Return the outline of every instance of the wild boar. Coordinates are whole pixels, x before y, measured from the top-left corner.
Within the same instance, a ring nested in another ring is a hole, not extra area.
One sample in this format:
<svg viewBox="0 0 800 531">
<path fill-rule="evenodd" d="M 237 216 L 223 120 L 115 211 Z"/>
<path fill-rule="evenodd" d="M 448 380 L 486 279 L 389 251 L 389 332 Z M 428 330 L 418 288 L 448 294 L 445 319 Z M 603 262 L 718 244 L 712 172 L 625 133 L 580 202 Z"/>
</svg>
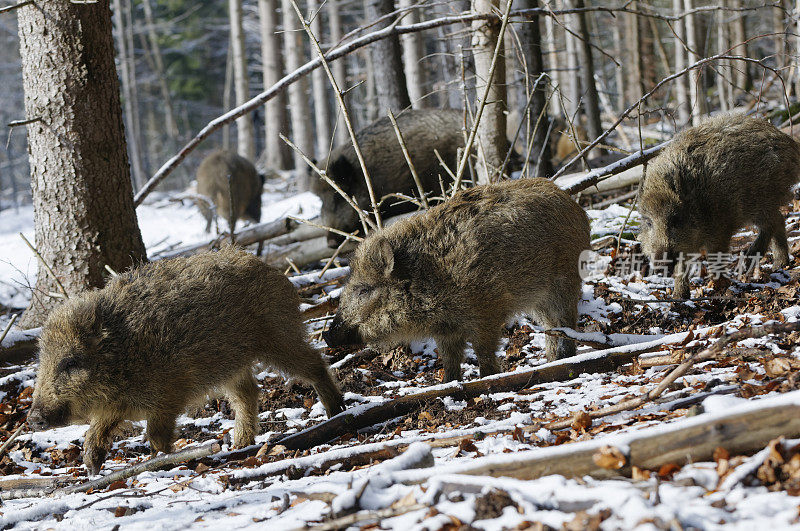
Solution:
<svg viewBox="0 0 800 531">
<path fill-rule="evenodd" d="M 478 359 L 481 377 L 499 372 L 499 365 L 495 353 L 504 323 L 518 312 L 529 312 L 547 328 L 576 325 L 581 286 L 578 255 L 589 247 L 590 233 L 587 215 L 564 191 L 546 179 L 532 178 L 481 186 L 459 192 L 445 203 L 369 235 L 358 247 L 351 262 L 351 275 L 341 295 L 339 309 L 325 338 L 329 345 L 364 342 L 391 344 L 429 337 L 436 339 L 447 381 L 460 379 L 465 345 L 470 340 Z M 550 360 L 575 355 L 575 344 L 570 341 L 548 337 L 546 341 L 546 356 Z"/>
<path fill-rule="evenodd" d="M 228 222 L 231 232 L 234 232 L 238 219 L 244 219 L 259 223 L 261 216 L 261 195 L 265 178 L 263 174 L 259 174 L 251 162 L 233 152 L 218 149 L 203 160 L 197 170 L 197 189 L 199 194 L 213 201 L 217 214 Z M 214 214 L 213 210 L 204 202 L 200 202 L 199 207 L 207 222 L 205 231 L 209 232 Z"/>
<path fill-rule="evenodd" d="M 115 429 L 122 420 L 147 420 L 146 434 L 153 451 L 170 451 L 177 415 L 216 389 L 229 397 L 235 414 L 234 445 L 251 445 L 259 431 L 258 410 L 258 385 L 253 375 L 253 365 L 258 361 L 313 385 L 330 416 L 343 410 L 343 398 L 319 353 L 307 343 L 296 290 L 284 275 L 247 253 L 226 246 L 218 252 L 154 262 L 113 278 L 105 288 L 70 299 L 51 313 L 41 334 L 39 365 L 28 422 L 36 430 L 79 422 L 90 422 L 84 445 L 84 463 L 93 474 L 99 472 Z"/>
<path fill-rule="evenodd" d="M 456 168 L 458 149 L 464 147 L 463 114 L 459 110 L 406 110 L 397 115 L 396 120 L 426 194 L 440 192 L 439 175 L 443 175 L 443 181 L 449 181 L 434 152 L 438 152 L 450 169 Z M 393 127 L 388 117 L 383 117 L 359 131 L 356 137 L 365 159 L 377 201 L 389 194 L 394 193 L 419 195 L 416 186 L 399 144 Z M 371 210 L 371 203 L 361 168 L 352 144 L 348 142 L 335 148 L 326 161 L 319 166 L 350 196 L 354 196 L 362 209 Z M 312 191 L 322 198 L 321 224 L 350 233 L 361 226 L 357 213 L 334 189 L 321 179 L 313 178 Z M 382 216 L 387 217 L 414 210 L 416 206 L 412 203 L 388 197 L 379 209 Z M 343 237 L 329 232 L 329 245 L 335 247 L 342 241 Z"/>
<path fill-rule="evenodd" d="M 800 148 L 795 140 L 764 120 L 739 114 L 723 114 L 678 134 L 664 150 L 648 164 L 645 179 L 640 188 L 638 204 L 642 219 L 642 228 L 639 237 L 643 250 L 656 260 L 666 259 L 675 266 L 674 297 L 687 299 L 690 293 L 685 264 L 680 260 L 675 264 L 681 253 L 697 253 L 705 249 L 708 253 L 727 252 L 734 233 L 744 226 L 754 224 L 760 231 L 746 253 L 763 255 L 771 245 L 775 268 L 784 268 L 789 260 L 784 220 L 778 208 L 791 199 L 790 187 L 798 182 L 800 170 Z"/>
</svg>

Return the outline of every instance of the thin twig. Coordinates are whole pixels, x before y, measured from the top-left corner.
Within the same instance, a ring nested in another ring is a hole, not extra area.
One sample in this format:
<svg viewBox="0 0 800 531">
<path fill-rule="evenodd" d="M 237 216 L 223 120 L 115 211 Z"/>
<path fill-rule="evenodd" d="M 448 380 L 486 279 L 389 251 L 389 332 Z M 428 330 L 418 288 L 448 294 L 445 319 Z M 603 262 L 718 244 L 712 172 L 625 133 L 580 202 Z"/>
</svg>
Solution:
<svg viewBox="0 0 800 531">
<path fill-rule="evenodd" d="M 40 117 L 36 117 L 34 118 L 12 121 L 6 124 L 10 128 L 17 127 L 37 122 L 43 119 Z"/>
<path fill-rule="evenodd" d="M 378 229 L 382 228 L 382 221 L 378 208 L 375 194 L 370 176 L 368 172 L 364 157 L 357 140 L 355 131 L 340 89 L 336 80 L 329 66 L 319 42 L 314 35 L 309 25 L 303 16 L 295 0 L 290 0 L 294 9 L 316 52 L 321 62 L 321 64 L 331 84 L 344 121 L 352 141 L 354 150 L 362 170 L 373 210 L 373 214 Z"/>
<path fill-rule="evenodd" d="M 405 142 L 402 135 L 393 113 L 388 109 L 388 116 L 393 127 L 402 151 L 419 193 L 422 204 L 425 209 L 429 208 L 429 206 L 424 189 L 418 174 L 412 161 Z"/>
<path fill-rule="evenodd" d="M 20 314 L 13 314 L 10 319 L 6 326 L 0 335 L 0 344 L 2 344 L 2 342 L 8 334 L 19 315 Z"/>
<path fill-rule="evenodd" d="M 325 265 L 317 277 L 321 280 L 326 272 L 334 262 L 347 242 L 350 241 L 346 237 L 337 247 L 334 253 Z"/>
<path fill-rule="evenodd" d="M 3 444 L 0 448 L 0 457 L 2 457 L 6 451 L 10 446 L 15 439 L 21 434 L 26 425 L 26 422 L 23 422 L 9 437 Z"/>
<path fill-rule="evenodd" d="M 63 285 L 57 277 L 49 265 L 44 259 L 38 251 L 28 240 L 24 235 L 24 234 L 20 232 L 19 235 L 31 250 L 37 257 L 45 268 L 48 273 L 55 282 L 66 300 L 69 296 Z"/>
<path fill-rule="evenodd" d="M 325 226 L 312 221 L 292 216 L 287 216 L 287 218 L 295 221 L 317 227 L 340 235 L 346 238 L 360 243 L 364 239 L 360 237 L 353 234 L 330 227 Z"/>
</svg>

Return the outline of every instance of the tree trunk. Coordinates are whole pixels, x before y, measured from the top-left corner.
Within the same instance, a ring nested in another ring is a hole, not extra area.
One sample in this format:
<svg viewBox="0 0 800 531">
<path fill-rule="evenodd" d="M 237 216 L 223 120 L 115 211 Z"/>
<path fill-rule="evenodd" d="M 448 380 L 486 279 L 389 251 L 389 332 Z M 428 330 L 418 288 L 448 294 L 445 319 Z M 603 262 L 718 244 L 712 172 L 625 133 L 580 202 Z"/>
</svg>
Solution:
<svg viewBox="0 0 800 531">
<path fill-rule="evenodd" d="M 546 110 L 546 80 L 542 79 L 531 96 L 531 103 L 526 114 L 521 117 L 527 123 L 522 127 L 525 133 L 525 146 L 530 145 L 530 157 L 533 168 L 529 175 L 536 177 L 543 177 L 552 175 L 553 171 L 549 144 L 546 140 L 549 124 L 549 120 Z M 538 16 L 534 15 L 518 26 L 517 33 L 519 37 L 521 48 L 521 56 L 525 63 L 525 69 L 527 76 L 523 85 L 525 89 L 525 99 L 521 98 L 521 105 L 525 105 L 536 80 L 544 70 L 544 65 L 542 53 L 542 40 Z M 530 9 L 539 7 L 539 0 L 518 0 L 517 9 Z M 533 140 L 529 137 L 533 132 Z M 541 161 L 536 165 L 537 160 Z"/>
<path fill-rule="evenodd" d="M 681 76 L 674 81 L 675 85 L 676 108 L 678 115 L 678 125 L 683 126 L 689 122 L 690 116 L 691 103 L 688 98 L 687 85 L 687 76 Z M 681 18 L 673 22 L 673 27 L 677 37 L 674 41 L 675 51 L 675 72 L 683 70 L 686 66 L 686 52 L 685 48 L 686 36 L 684 22 Z M 673 0 L 673 8 L 676 16 L 683 11 L 683 0 Z"/>
<path fill-rule="evenodd" d="M 729 61 L 725 60 L 719 60 L 716 66 L 716 83 L 719 101 L 720 110 L 727 113 L 732 107 L 732 97 L 730 93 L 730 85 L 728 81 L 730 78 L 730 72 Z M 716 16 L 717 20 L 717 26 L 716 30 L 717 40 L 717 53 L 721 54 L 727 52 L 728 48 L 728 41 L 725 20 L 726 13 L 723 11 L 718 11 Z M 726 7 L 727 0 L 720 0 L 720 7 Z"/>
<path fill-rule="evenodd" d="M 339 0 L 327 0 L 326 4 L 329 21 L 330 40 L 331 46 L 336 46 L 342 38 L 344 28 L 340 14 L 341 4 Z M 347 90 L 347 65 L 346 58 L 342 58 L 335 61 L 331 64 L 333 74 L 341 90 Z M 334 135 L 335 145 L 343 144 L 349 141 L 349 135 L 341 111 L 336 110 L 336 122 Z"/>
<path fill-rule="evenodd" d="M 247 58 L 243 25 L 242 0 L 229 0 L 229 13 L 231 37 L 230 44 L 232 46 L 234 82 L 236 101 L 236 106 L 244 104 L 249 98 L 249 80 L 247 66 Z M 247 114 L 236 120 L 237 128 L 237 150 L 240 155 L 250 161 L 255 161 L 255 146 L 253 118 L 251 114 Z"/>
<path fill-rule="evenodd" d="M 427 92 L 427 75 L 422 60 L 425 55 L 424 44 L 424 33 L 409 33 L 401 37 L 403 57 L 408 92 L 412 107 L 417 109 L 425 106 L 424 98 Z M 420 22 L 420 8 L 411 8 L 416 2 L 412 0 L 398 0 L 398 8 L 410 8 L 404 20 L 405 25 Z"/>
<path fill-rule="evenodd" d="M 737 45 L 732 49 L 731 53 L 743 56 L 748 56 L 748 44 L 745 42 L 747 38 L 746 17 L 746 13 L 742 12 L 736 18 L 732 26 L 732 36 L 733 44 Z M 747 91 L 751 89 L 753 85 L 753 81 L 750 69 L 750 63 L 737 60 L 734 65 L 735 85 L 741 90 Z M 743 7 L 743 0 L 731 0 L 731 4 L 732 8 L 737 9 Z"/>
<path fill-rule="evenodd" d="M 460 89 L 461 69 L 462 54 L 464 55 L 465 67 L 467 74 L 465 81 L 467 94 L 471 96 L 474 92 L 474 79 L 471 74 L 472 66 L 469 37 L 453 37 L 452 34 L 461 31 L 466 34 L 468 29 L 466 25 L 453 29 L 441 27 L 437 30 L 437 42 L 441 63 L 440 76 L 436 83 L 436 90 L 440 95 L 439 99 L 441 108 L 463 109 L 465 98 L 464 92 Z M 437 17 L 451 16 L 470 9 L 470 0 L 454 0 L 449 2 L 434 2 L 431 7 Z"/>
<path fill-rule="evenodd" d="M 316 138 L 316 147 L 315 151 L 317 160 L 322 160 L 329 152 L 331 148 L 330 119 L 330 109 L 327 90 L 329 82 L 323 68 L 318 68 L 312 72 L 312 90 L 314 105 L 314 118 Z M 311 30 L 319 41 L 323 41 L 322 16 L 318 0 L 308 0 L 308 8 Z"/>
<path fill-rule="evenodd" d="M 311 129 L 308 94 L 309 90 L 307 76 L 303 78 L 289 87 L 289 107 L 293 142 L 308 156 L 312 156 L 314 152 L 314 143 Z M 281 0 L 281 5 L 284 47 L 286 66 L 287 72 L 293 72 L 305 63 L 304 43 L 305 36 L 290 0 Z M 302 191 L 309 190 L 311 183 L 311 178 L 305 170 L 306 165 L 299 153 L 294 153 L 293 157 L 295 170 L 301 170 L 298 179 L 298 188 Z"/>
<path fill-rule="evenodd" d="M 565 30 L 565 41 L 566 65 L 567 69 L 566 76 L 562 78 L 562 82 L 566 79 L 566 91 L 564 95 L 566 111 L 570 120 L 577 115 L 580 105 L 580 96 L 581 92 L 580 81 L 580 75 L 576 52 L 577 52 L 576 38 L 573 34 Z M 565 27 L 575 32 L 577 24 L 574 15 L 567 15 L 565 18 L 566 22 Z M 558 6 L 563 9 L 570 7 L 567 0 L 559 0 Z"/>
<path fill-rule="evenodd" d="M 403 64 L 400 43 L 398 36 L 393 36 L 370 45 L 370 51 L 372 58 L 372 71 L 377 99 L 379 116 L 385 115 L 387 111 L 397 112 L 411 106 Z M 394 11 L 393 0 L 365 0 L 367 22 L 372 22 Z M 380 23 L 373 26 L 373 31 L 389 26 L 392 22 L 391 18 L 387 18 Z"/>
<path fill-rule="evenodd" d="M 152 0 L 142 0 L 141 3 L 143 7 L 148 36 L 148 40 L 155 67 L 155 73 L 158 79 L 159 87 L 163 101 L 165 122 L 167 133 L 171 138 L 173 144 L 175 144 L 179 136 L 179 132 L 175 118 L 171 95 L 167 84 L 166 69 L 163 61 L 163 57 L 155 29 L 155 23 L 150 2 Z"/>
<path fill-rule="evenodd" d="M 135 123 L 138 112 L 134 107 L 135 76 L 133 50 L 127 38 L 128 30 L 124 15 L 127 10 L 127 6 L 122 6 L 123 0 L 114 0 L 113 18 L 115 24 L 121 74 L 122 91 L 124 99 L 124 112 L 128 138 L 129 155 L 132 168 L 133 178 L 137 189 L 141 187 L 146 180 L 142 165 L 142 159 L 139 150 L 140 143 L 136 133 L 137 129 Z"/>
<path fill-rule="evenodd" d="M 70 295 L 87 289 L 104 285 L 105 264 L 120 272 L 147 258 L 135 215 L 115 64 L 109 0 L 86 4 L 74 4 L 66 0 L 55 0 L 22 7 L 17 12 L 27 119 L 38 120 L 28 125 L 28 145 L 33 191 L 36 247 Z M 22 320 L 22 327 L 40 326 L 58 300 L 48 295 L 59 290 L 40 262 L 32 301 Z"/>
<path fill-rule="evenodd" d="M 700 69 L 695 69 L 689 75 L 689 92 L 691 104 L 691 117 L 692 125 L 699 125 L 703 114 L 703 107 L 702 103 L 704 100 L 703 87 Z M 698 44 L 696 24 L 696 14 L 690 14 L 685 17 L 686 25 L 686 41 L 688 48 L 688 53 L 689 65 L 700 59 Z M 684 0 L 684 9 L 688 11 L 692 10 L 694 6 L 694 0 Z"/>
<path fill-rule="evenodd" d="M 223 109 L 230 109 L 232 106 L 231 96 L 233 81 L 233 56 L 232 47 L 229 40 L 227 52 L 222 100 L 222 105 Z M 227 122 L 222 129 L 222 148 L 227 151 L 231 149 L 231 134 L 230 136 L 231 126 Z"/>
<path fill-rule="evenodd" d="M 638 100 L 644 93 L 642 64 L 641 63 L 641 45 L 640 40 L 641 24 L 638 16 L 633 14 L 625 14 L 626 22 L 625 29 L 628 52 L 627 56 L 629 77 L 626 84 L 627 94 L 626 103 L 630 104 Z M 631 9 L 638 9 L 638 2 L 633 1 L 630 5 Z"/>
<path fill-rule="evenodd" d="M 546 15 L 545 22 L 547 49 L 547 56 L 548 72 L 553 83 L 557 87 L 561 90 L 563 76 L 560 67 L 561 63 L 558 48 L 556 26 L 552 17 Z M 557 94 L 550 98 L 551 107 L 551 111 L 554 116 L 561 116 L 564 112 L 561 104 L 561 100 Z"/>
<path fill-rule="evenodd" d="M 479 100 L 485 94 L 487 83 L 489 88 L 483 113 L 478 126 L 476 139 L 478 159 L 477 178 L 478 185 L 496 181 L 508 149 L 508 140 L 506 134 L 506 113 L 505 62 L 502 55 L 498 55 L 494 75 L 490 78 L 490 67 L 496 46 L 500 38 L 500 22 L 496 20 L 489 21 L 475 21 L 472 25 L 473 35 L 472 40 L 473 56 L 475 61 L 477 105 L 482 104 Z M 499 9 L 499 0 L 473 0 L 472 8 L 475 13 L 497 13 Z"/>
<path fill-rule="evenodd" d="M 626 89 L 624 81 L 623 68 L 614 68 L 614 81 L 616 88 L 616 98 L 615 103 L 617 112 L 621 113 L 627 108 L 626 104 L 625 91 Z M 612 36 L 616 57 L 621 58 L 625 57 L 625 51 L 623 43 L 621 25 L 615 21 L 612 25 Z"/>
<path fill-rule="evenodd" d="M 594 62 L 590 44 L 592 38 L 589 32 L 586 13 L 578 13 L 573 15 L 577 23 L 577 33 L 581 39 L 576 39 L 578 59 L 580 63 L 580 71 L 581 91 L 584 112 L 586 119 L 586 126 L 590 141 L 603 134 L 600 112 L 599 99 L 594 77 Z M 575 9 L 581 9 L 585 7 L 584 0 L 573 0 Z"/>
<path fill-rule="evenodd" d="M 273 85 L 282 77 L 284 70 L 280 39 L 277 32 L 278 26 L 278 0 L 258 0 L 261 40 L 262 64 L 263 85 L 265 90 Z M 265 150 L 262 156 L 263 166 L 272 169 L 283 169 L 287 168 L 291 159 L 290 148 L 279 138 L 279 133 L 288 134 L 289 130 L 286 109 L 286 95 L 283 91 L 274 98 L 266 103 L 264 113 L 265 141 Z"/>
<path fill-rule="evenodd" d="M 773 17 L 773 26 L 775 49 L 775 68 L 780 71 L 787 65 L 787 42 L 786 25 L 784 19 L 786 6 L 783 0 L 776 2 L 772 2 L 777 6 L 772 9 Z"/>
</svg>

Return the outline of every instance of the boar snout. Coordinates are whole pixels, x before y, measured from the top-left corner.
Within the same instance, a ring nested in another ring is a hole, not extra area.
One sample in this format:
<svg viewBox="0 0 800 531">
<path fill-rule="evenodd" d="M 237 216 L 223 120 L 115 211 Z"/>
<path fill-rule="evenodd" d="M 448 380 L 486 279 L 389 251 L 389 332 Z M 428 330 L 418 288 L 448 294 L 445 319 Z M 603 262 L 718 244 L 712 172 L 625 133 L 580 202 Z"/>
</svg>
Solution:
<svg viewBox="0 0 800 531">
<path fill-rule="evenodd" d="M 322 334 L 323 338 L 330 347 L 356 344 L 360 344 L 364 343 L 362 338 L 356 327 L 352 327 L 345 323 L 337 312 L 328 330 Z"/>
<path fill-rule="evenodd" d="M 45 430 L 51 428 L 67 426 L 69 418 L 68 406 L 62 406 L 52 410 L 48 410 L 34 403 L 31 408 L 28 414 L 27 421 L 30 427 L 37 431 Z"/>
</svg>

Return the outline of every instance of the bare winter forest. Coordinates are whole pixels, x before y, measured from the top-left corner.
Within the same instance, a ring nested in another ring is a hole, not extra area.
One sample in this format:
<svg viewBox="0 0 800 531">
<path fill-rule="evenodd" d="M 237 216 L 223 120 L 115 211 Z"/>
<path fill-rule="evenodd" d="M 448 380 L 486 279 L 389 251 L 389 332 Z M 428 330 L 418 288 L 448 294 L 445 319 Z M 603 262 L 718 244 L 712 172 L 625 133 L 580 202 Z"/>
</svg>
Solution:
<svg viewBox="0 0 800 531">
<path fill-rule="evenodd" d="M 0 529 L 173 529 L 198 528 L 466 530 L 537 529 L 789 529 L 800 525 L 800 4 L 733 0 L 240 0 L 209 2 L 156 0 L 13 0 L 0 7 L 0 429 Z"/>
</svg>

